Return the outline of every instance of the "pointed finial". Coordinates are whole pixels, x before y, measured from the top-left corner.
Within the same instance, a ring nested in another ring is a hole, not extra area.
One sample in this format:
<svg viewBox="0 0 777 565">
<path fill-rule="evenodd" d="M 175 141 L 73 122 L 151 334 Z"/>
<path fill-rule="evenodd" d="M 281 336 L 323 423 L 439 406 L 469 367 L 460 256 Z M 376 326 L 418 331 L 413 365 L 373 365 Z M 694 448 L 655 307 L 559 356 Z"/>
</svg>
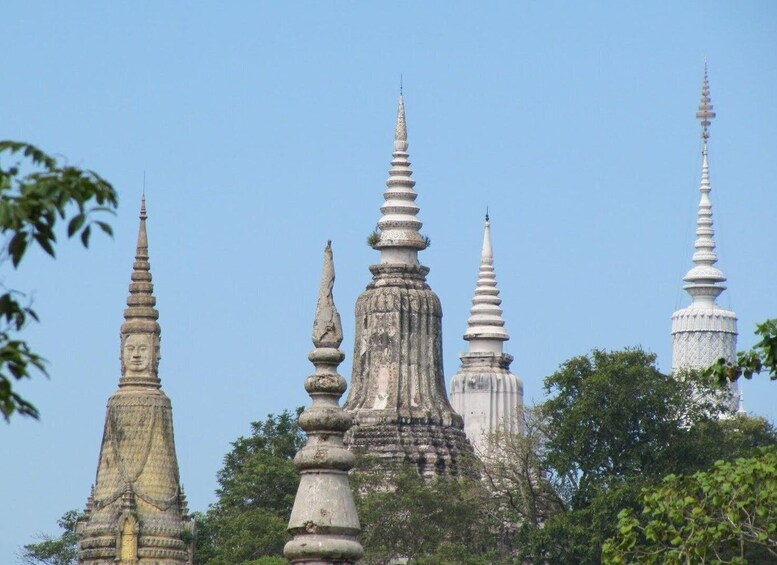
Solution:
<svg viewBox="0 0 777 565">
<path fill-rule="evenodd" d="M 702 137 L 705 142 L 709 139 L 709 133 L 708 129 L 711 124 L 711 120 L 715 118 L 716 116 L 711 103 L 708 75 L 708 70 L 706 60 L 705 60 L 703 84 L 702 89 L 702 95 L 700 99 L 700 103 L 696 116 L 700 121 L 702 128 Z"/>
<path fill-rule="evenodd" d="M 709 195 L 711 191 L 707 145 L 709 134 L 708 127 L 715 116 L 711 102 L 706 61 L 705 67 L 701 101 L 696 116 L 700 121 L 702 128 L 703 147 L 702 152 L 702 171 L 700 189 L 700 199 L 698 208 L 695 247 L 693 258 L 694 267 L 690 269 L 683 279 L 687 284 L 683 287 L 693 298 L 695 302 L 703 304 L 713 303 L 726 287 L 720 283 L 727 281 L 722 272 L 714 266 L 718 260 L 715 251 L 712 205 Z"/>
<path fill-rule="evenodd" d="M 372 246 L 381 252 L 380 263 L 407 264 L 418 265 L 417 252 L 428 247 L 428 240 L 418 232 L 423 225 L 417 217 L 419 209 L 415 202 L 417 195 L 414 189 L 415 183 L 407 150 L 408 146 L 404 102 L 401 94 L 399 100 L 392 155 L 391 166 L 386 184 L 387 190 L 383 193 L 384 202 L 381 208 L 382 216 L 378 222 L 379 240 Z"/>
<path fill-rule="evenodd" d="M 407 128 L 406 124 L 404 102 L 402 93 L 400 94 L 398 106 L 397 116 L 395 130 L 395 150 L 402 151 L 406 151 L 407 147 Z"/>
<path fill-rule="evenodd" d="M 337 348 L 341 344 L 343 337 L 340 317 L 335 306 L 332 292 L 335 279 L 335 275 L 331 245 L 331 240 L 329 240 L 324 251 L 324 258 L 321 281 L 315 315 L 312 340 L 316 348 Z"/>
<path fill-rule="evenodd" d="M 504 328 L 504 323 L 493 263 L 493 254 L 490 230 L 490 222 L 487 211 L 484 227 L 484 232 L 479 274 L 468 321 L 468 327 L 463 338 L 469 342 L 469 353 L 479 352 L 502 353 L 502 343 L 510 338 Z"/>
<path fill-rule="evenodd" d="M 400 96 L 404 95 L 403 94 L 403 75 L 404 74 L 400 73 Z"/>
<path fill-rule="evenodd" d="M 485 220 L 487 222 L 489 222 L 489 212 L 488 205 L 486 209 Z"/>
<path fill-rule="evenodd" d="M 293 538 L 284 546 L 284 555 L 293 564 L 327 563 L 343 565 L 356 563 L 364 552 L 358 540 L 360 525 L 347 473 L 355 464 L 355 456 L 345 448 L 343 441 L 344 434 L 352 425 L 352 417 L 339 406 L 339 400 L 346 388 L 346 380 L 336 371 L 345 356 L 338 348 L 342 338 L 340 319 L 332 297 L 334 270 L 330 241 L 324 251 L 324 261 L 313 333 L 314 350 L 308 356 L 316 371 L 305 380 L 305 388 L 313 402 L 300 416 L 299 425 L 306 432 L 307 442 L 294 457 L 294 463 L 301 475 L 287 529 Z"/>
<path fill-rule="evenodd" d="M 153 294 L 153 286 L 149 260 L 146 224 L 147 217 L 145 201 L 145 195 L 141 200 L 139 228 L 136 247 L 136 253 L 127 302 L 127 307 L 124 312 L 125 320 L 120 329 L 121 343 L 122 376 L 119 386 L 132 385 L 144 385 L 159 386 L 157 371 L 160 358 L 159 347 L 160 326 L 157 321 L 159 314 L 155 307 L 156 300 Z"/>
</svg>

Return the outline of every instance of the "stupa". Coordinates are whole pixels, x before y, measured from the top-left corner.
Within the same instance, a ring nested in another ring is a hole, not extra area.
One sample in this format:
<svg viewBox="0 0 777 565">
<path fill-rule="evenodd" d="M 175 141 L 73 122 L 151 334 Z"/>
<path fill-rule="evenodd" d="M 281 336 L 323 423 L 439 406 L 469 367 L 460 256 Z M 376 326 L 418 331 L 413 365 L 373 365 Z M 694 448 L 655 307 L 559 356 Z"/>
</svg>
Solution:
<svg viewBox="0 0 777 565">
<path fill-rule="evenodd" d="M 727 279 L 715 265 L 718 260 L 715 247 L 711 200 L 709 196 L 711 189 L 708 159 L 709 128 L 712 119 L 716 117 L 711 103 L 707 69 L 705 65 L 701 100 L 696 116 L 700 121 L 702 128 L 702 165 L 699 206 L 697 216 L 695 251 L 692 258 L 694 265 L 682 279 L 687 283 L 683 288 L 692 298 L 692 303 L 687 307 L 674 312 L 672 316 L 672 374 L 680 374 L 684 371 L 705 369 L 721 358 L 730 361 L 735 361 L 737 334 L 737 319 L 735 313 L 718 305 L 715 300 L 727 288 L 722 284 Z M 726 403 L 732 412 L 739 407 L 739 393 L 736 383 L 731 383 Z"/>
<path fill-rule="evenodd" d="M 193 557 L 194 521 L 190 518 L 180 479 L 174 441 L 171 402 L 162 390 L 158 372 L 160 357 L 160 331 L 149 261 L 144 198 L 141 206 L 136 255 L 120 337 L 121 343 L 121 373 L 118 390 L 109 398 L 95 482 L 87 503 L 84 517 L 77 523 L 78 563 L 84 565 L 191 565 Z"/>
<path fill-rule="evenodd" d="M 357 300 L 353 363 L 350 390 L 344 408 L 353 415 L 354 425 L 346 435 L 346 443 L 353 451 L 377 457 L 390 464 L 405 462 L 413 463 L 424 476 L 459 473 L 461 458 L 472 454 L 472 448 L 463 431 L 463 419 L 452 408 L 446 395 L 442 353 L 442 311 L 439 299 L 426 282 L 429 268 L 419 263 L 418 252 L 428 247 L 428 240 L 418 232 L 422 225 L 417 216 L 419 209 L 415 202 L 417 196 L 409 160 L 404 101 L 400 94 L 395 131 L 393 157 L 377 231 L 372 244 L 380 253 L 380 262 L 369 267 L 374 279 Z"/>
<path fill-rule="evenodd" d="M 466 332 L 464 338 L 469 344 L 467 352 L 460 355 L 461 367 L 451 380 L 450 393 L 452 406 L 464 418 L 464 429 L 477 454 L 484 454 L 488 446 L 488 435 L 496 431 L 517 432 L 519 417 L 523 404 L 523 385 L 520 379 L 509 371 L 513 357 L 503 351 L 503 343 L 509 339 L 502 314 L 501 303 L 494 270 L 489 216 L 486 214 L 479 272 Z"/>
</svg>

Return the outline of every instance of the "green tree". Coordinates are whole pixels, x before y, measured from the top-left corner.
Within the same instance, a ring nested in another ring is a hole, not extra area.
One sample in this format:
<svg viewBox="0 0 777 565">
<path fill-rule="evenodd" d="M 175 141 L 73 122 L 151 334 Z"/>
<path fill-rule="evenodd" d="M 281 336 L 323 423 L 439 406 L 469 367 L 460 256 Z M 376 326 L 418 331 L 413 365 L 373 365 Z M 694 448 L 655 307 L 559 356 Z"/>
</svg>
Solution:
<svg viewBox="0 0 777 565">
<path fill-rule="evenodd" d="M 19 554 L 20 561 L 25 565 L 77 565 L 77 544 L 75 530 L 77 520 L 81 517 L 81 513 L 75 510 L 69 510 L 58 521 L 58 525 L 63 531 L 59 537 L 54 537 L 47 535 L 40 535 L 41 541 L 24 545 Z"/>
<path fill-rule="evenodd" d="M 525 561 L 538 562 L 595 564 L 601 562 L 601 548 L 606 539 L 615 534 L 618 514 L 625 508 L 638 507 L 641 489 L 659 483 L 668 473 L 687 474 L 704 469 L 720 458 L 731 459 L 748 454 L 761 445 L 774 445 L 777 441 L 773 428 L 766 421 L 740 417 L 723 420 L 709 416 L 716 413 L 705 392 L 713 386 L 697 375 L 674 379 L 660 373 L 655 366 L 655 356 L 637 348 L 611 352 L 595 350 L 590 355 L 572 358 L 545 380 L 545 390 L 551 397 L 538 408 L 542 413 L 542 449 L 536 455 L 536 473 L 552 486 L 560 503 L 556 510 L 545 517 L 540 527 L 525 522 L 517 529 L 516 555 Z"/>
<path fill-rule="evenodd" d="M 277 416 L 270 414 L 265 421 L 251 423 L 251 436 L 238 438 L 232 445 L 232 450 L 224 457 L 224 465 L 218 475 L 218 500 L 200 520 L 203 530 L 198 536 L 197 563 L 212 565 L 271 565 L 269 558 L 280 558 L 285 543 L 289 539 L 286 530 L 300 476 L 293 464 L 293 457 L 304 443 L 305 437 L 296 420 L 303 408 L 298 408 L 296 414 L 286 411 Z"/>
<path fill-rule="evenodd" d="M 362 458 L 355 473 L 351 475 L 362 531 L 360 540 L 365 550 L 363 563 L 371 565 L 385 565 L 403 557 L 418 565 L 454 564 L 459 565 L 483 565 L 500 562 L 505 556 L 500 554 L 500 525 L 492 511 L 494 507 L 480 480 L 471 476 L 423 478 L 414 465 L 406 464 L 388 474 L 385 466 L 370 458 Z"/>
<path fill-rule="evenodd" d="M 735 381 L 742 377 L 749 379 L 755 374 L 767 371 L 771 380 L 777 380 L 777 317 L 756 325 L 756 334 L 761 338 L 749 351 L 737 353 L 737 359 L 732 363 L 721 357 L 715 364 L 705 371 L 705 375 L 711 375 L 722 385 L 730 381 Z"/>
<path fill-rule="evenodd" d="M 67 221 L 67 237 L 78 235 L 83 245 L 88 248 L 93 224 L 111 236 L 112 232 L 109 223 L 93 219 L 96 213 L 105 212 L 112 213 L 118 204 L 117 195 L 112 186 L 94 172 L 60 164 L 52 157 L 30 144 L 11 141 L 0 141 L 0 232 L 6 237 L 0 256 L 17 270 L 29 246 L 36 245 L 53 257 L 55 253 L 54 246 L 57 241 L 55 230 L 60 221 Z M 14 382 L 30 378 L 35 371 L 47 375 L 45 360 L 18 336 L 30 320 L 38 320 L 37 314 L 30 306 L 23 293 L 11 289 L 0 295 L 0 411 L 7 422 L 14 413 L 38 418 L 38 411 L 30 401 L 22 397 L 14 388 Z"/>
<path fill-rule="evenodd" d="M 617 535 L 605 544 L 603 550 L 604 562 L 610 565 L 622 565 L 634 563 L 679 565 L 689 563 L 729 563 L 736 564 L 777 562 L 777 449 L 770 448 L 751 458 L 739 458 L 732 462 L 717 461 L 709 471 L 698 472 L 690 476 L 669 475 L 657 486 L 645 489 L 640 498 L 643 508 L 641 514 L 629 509 L 620 512 Z"/>
</svg>

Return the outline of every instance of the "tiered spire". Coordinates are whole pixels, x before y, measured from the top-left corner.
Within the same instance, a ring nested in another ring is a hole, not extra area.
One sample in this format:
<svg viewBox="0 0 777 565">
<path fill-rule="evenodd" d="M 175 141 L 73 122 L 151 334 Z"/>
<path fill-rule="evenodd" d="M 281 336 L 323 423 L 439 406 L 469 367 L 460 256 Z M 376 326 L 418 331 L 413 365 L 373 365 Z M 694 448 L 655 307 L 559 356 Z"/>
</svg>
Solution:
<svg viewBox="0 0 777 565">
<path fill-rule="evenodd" d="M 174 440 L 171 403 L 160 387 L 158 368 L 160 357 L 160 332 L 149 262 L 145 199 L 141 204 L 137 249 L 121 333 L 121 373 L 118 390 L 109 398 L 95 483 L 88 501 L 85 515 L 75 529 L 79 545 L 78 562 L 83 565 L 164 563 L 170 565 L 191 565 L 193 522 L 187 515 L 188 511 L 181 487 Z"/>
<path fill-rule="evenodd" d="M 462 417 L 454 412 L 446 396 L 442 354 L 442 309 L 439 299 L 426 282 L 429 268 L 418 262 L 418 251 L 428 247 L 428 240 L 418 232 L 422 225 L 417 218 L 416 194 L 407 151 L 407 131 L 403 98 L 400 94 L 395 131 L 392 162 L 378 227 L 380 232 L 371 244 L 381 253 L 380 263 L 370 266 L 373 279 L 357 300 L 353 363 L 349 394 L 343 409 L 354 416 L 354 425 L 346 435 L 345 442 L 354 453 L 371 455 L 390 467 L 408 462 L 416 465 L 423 476 L 457 474 L 462 470 L 458 463 L 473 451 L 464 434 Z"/>
<path fill-rule="evenodd" d="M 147 216 L 144 196 L 141 202 L 139 228 L 136 247 L 136 253 L 124 317 L 125 321 L 120 328 L 122 352 L 122 375 L 119 386 L 133 385 L 158 387 L 160 382 L 158 376 L 160 327 L 158 321 L 159 314 L 155 307 L 156 301 L 153 292 L 152 276 L 150 270 L 146 224 Z"/>
<path fill-rule="evenodd" d="M 417 196 L 409 160 L 406 123 L 403 96 L 400 95 L 396 122 L 390 175 L 386 182 L 387 189 L 384 193 L 385 202 L 381 207 L 382 216 L 378 223 L 380 234 L 379 241 L 373 246 L 381 251 L 381 263 L 397 263 L 418 264 L 417 252 L 427 247 L 427 240 L 419 233 L 422 223 L 416 218 L 419 208 L 415 203 Z"/>
<path fill-rule="evenodd" d="M 501 300 L 499 296 L 493 264 L 493 256 L 490 231 L 490 219 L 486 212 L 479 274 L 468 321 L 468 328 L 464 335 L 464 339 L 469 341 L 469 352 L 486 352 L 501 353 L 503 342 L 510 338 L 504 327 L 505 323 L 502 317 Z"/>
<path fill-rule="evenodd" d="M 300 427 L 308 434 L 308 441 L 295 457 L 295 465 L 301 474 L 300 482 L 291 515 L 288 529 L 294 538 L 284 547 L 284 555 L 292 563 L 338 564 L 343 565 L 355 563 L 364 552 L 357 538 L 360 526 L 347 474 L 355 462 L 354 455 L 343 446 L 343 435 L 351 426 L 351 418 L 339 405 L 338 400 L 346 389 L 346 380 L 336 371 L 345 356 L 339 348 L 343 338 L 340 317 L 333 300 L 332 290 L 335 278 L 331 246 L 329 241 L 325 249 L 321 283 L 313 328 L 313 350 L 308 357 L 315 367 L 315 373 L 306 379 L 305 388 L 312 398 L 312 404 L 299 418 Z"/>
<path fill-rule="evenodd" d="M 722 272 L 714 266 L 717 261 L 715 250 L 714 233 L 712 215 L 712 207 L 709 195 L 711 189 L 709 176 L 708 153 L 709 126 L 716 115 L 711 104 L 707 67 L 705 62 L 705 67 L 701 99 L 696 116 L 701 122 L 703 146 L 702 151 L 702 176 L 700 188 L 701 195 L 700 199 L 697 222 L 695 249 L 693 257 L 694 267 L 690 269 L 683 279 L 688 284 L 683 287 L 693 298 L 695 303 L 711 303 L 727 288 L 722 284 L 726 279 Z"/>
<path fill-rule="evenodd" d="M 489 216 L 486 212 L 479 273 L 467 329 L 463 338 L 469 342 L 468 351 L 460 355 L 461 365 L 451 381 L 450 391 L 453 408 L 464 418 L 464 431 L 478 454 L 485 453 L 490 447 L 488 439 L 489 434 L 499 431 L 515 432 L 519 421 L 518 417 L 523 405 L 523 385 L 521 380 L 509 371 L 513 356 L 503 352 L 503 343 L 510 338 L 504 328 L 504 322 L 494 269 Z"/>
</svg>

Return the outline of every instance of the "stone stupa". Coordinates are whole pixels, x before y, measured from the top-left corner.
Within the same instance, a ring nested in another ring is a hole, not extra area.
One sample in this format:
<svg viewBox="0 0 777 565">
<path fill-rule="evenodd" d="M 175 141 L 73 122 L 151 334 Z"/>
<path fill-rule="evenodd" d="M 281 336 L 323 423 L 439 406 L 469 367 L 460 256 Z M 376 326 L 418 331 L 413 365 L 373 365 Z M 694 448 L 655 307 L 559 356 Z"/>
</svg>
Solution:
<svg viewBox="0 0 777 565">
<path fill-rule="evenodd" d="M 160 334 L 148 254 L 145 199 L 141 206 L 137 250 L 120 337 L 121 341 L 121 376 L 118 390 L 109 398 L 95 482 L 87 503 L 84 517 L 77 523 L 78 563 L 84 565 L 191 565 L 193 556 L 194 522 L 190 517 L 180 480 L 174 441 L 171 402 L 162 390 L 158 373 L 160 357 Z"/>
<path fill-rule="evenodd" d="M 472 448 L 463 431 L 463 419 L 452 408 L 446 395 L 442 351 L 442 311 L 439 299 L 425 281 L 429 268 L 419 263 L 418 252 L 428 247 L 428 240 L 418 232 L 421 227 L 409 159 L 404 103 L 400 94 L 394 141 L 393 157 L 373 248 L 380 250 L 380 263 L 369 266 L 374 279 L 357 300 L 352 378 L 345 409 L 353 415 L 355 424 L 346 435 L 346 443 L 355 452 L 376 457 L 388 464 L 412 463 L 423 476 L 460 473 L 461 459 L 472 455 Z"/>
<path fill-rule="evenodd" d="M 477 454 L 484 454 L 488 444 L 488 434 L 498 431 L 517 432 L 520 412 L 523 405 L 523 385 L 521 380 L 509 371 L 513 357 L 503 351 L 503 343 L 509 339 L 502 314 L 501 303 L 494 270 L 489 216 L 486 214 L 479 272 L 466 332 L 464 338 L 469 344 L 467 352 L 460 355 L 461 367 L 451 380 L 450 393 L 452 406 L 464 419 L 464 429 Z"/>
</svg>

